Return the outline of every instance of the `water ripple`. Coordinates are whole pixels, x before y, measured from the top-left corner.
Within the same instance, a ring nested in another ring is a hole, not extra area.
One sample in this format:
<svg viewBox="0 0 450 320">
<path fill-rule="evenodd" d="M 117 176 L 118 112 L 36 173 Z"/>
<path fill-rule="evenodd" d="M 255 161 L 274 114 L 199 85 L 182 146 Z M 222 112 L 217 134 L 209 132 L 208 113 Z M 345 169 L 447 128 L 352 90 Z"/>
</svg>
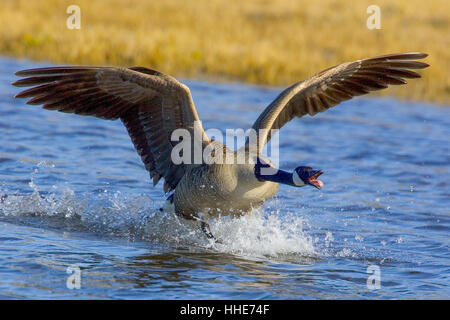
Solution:
<svg viewBox="0 0 450 320">
<path fill-rule="evenodd" d="M 12 98 L 18 90 L 10 86 L 15 71 L 41 65 L 29 62 L 2 58 L 0 77 L 0 126 L 3 142 L 0 146 L 0 235 L 0 298 L 209 298 L 273 299 L 328 298 L 450 298 L 449 284 L 450 178 L 450 109 L 389 99 L 354 99 L 317 116 L 292 120 L 280 133 L 281 167 L 290 170 L 299 165 L 308 165 L 323 169 L 325 186 L 321 191 L 281 186 L 278 196 L 252 215 L 236 219 L 222 218 L 211 222 L 212 231 L 223 240 L 223 244 L 213 244 L 204 237 L 196 224 L 158 212 L 165 196 L 159 187 L 154 188 L 121 123 L 46 111 Z M 240 84 L 219 84 L 185 81 L 190 87 L 205 128 L 250 127 L 263 108 L 278 94 L 279 90 Z M 80 266 L 83 277 L 81 290 L 68 290 L 65 285 L 67 266 Z M 381 271 L 381 290 L 370 291 L 366 285 L 369 265 L 378 265 Z"/>
</svg>

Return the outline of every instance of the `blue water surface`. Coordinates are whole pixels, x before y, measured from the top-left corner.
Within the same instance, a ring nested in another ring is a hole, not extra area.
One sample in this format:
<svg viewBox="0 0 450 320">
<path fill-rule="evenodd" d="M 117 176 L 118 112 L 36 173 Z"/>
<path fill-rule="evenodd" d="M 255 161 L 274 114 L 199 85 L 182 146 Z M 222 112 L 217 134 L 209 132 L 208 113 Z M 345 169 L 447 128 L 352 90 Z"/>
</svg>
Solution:
<svg viewBox="0 0 450 320">
<path fill-rule="evenodd" d="M 48 111 L 12 98 L 21 90 L 10 85 L 17 70 L 48 65 L 0 57 L 0 195 L 5 196 L 0 206 L 0 298 L 55 299 L 328 299 L 425 299 L 450 298 L 450 261 L 449 242 L 450 220 L 450 108 L 400 101 L 388 98 L 361 98 L 348 101 L 324 113 L 291 121 L 280 133 L 280 167 L 288 171 L 302 164 L 325 170 L 323 190 L 281 186 L 277 196 L 251 215 L 235 219 L 223 218 L 211 222 L 212 232 L 224 242 L 214 245 L 206 239 L 197 226 L 158 211 L 165 198 L 161 185 L 154 188 L 120 121 L 109 121 Z M 185 80 L 191 90 L 205 128 L 249 128 L 262 110 L 281 90 L 239 83 L 221 84 Z M 72 289 L 67 284 L 77 267 L 80 271 L 80 289 Z M 379 285 L 373 279 L 379 275 Z"/>
</svg>

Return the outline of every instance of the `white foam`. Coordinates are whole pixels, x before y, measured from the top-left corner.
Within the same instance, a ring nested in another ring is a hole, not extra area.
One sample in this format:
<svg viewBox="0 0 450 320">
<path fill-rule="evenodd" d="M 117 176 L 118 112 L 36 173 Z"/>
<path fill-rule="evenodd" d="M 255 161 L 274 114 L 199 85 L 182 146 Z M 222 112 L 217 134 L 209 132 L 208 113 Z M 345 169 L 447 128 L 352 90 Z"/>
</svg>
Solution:
<svg viewBox="0 0 450 320">
<path fill-rule="evenodd" d="M 153 201 L 146 195 L 101 194 L 82 199 L 74 193 L 69 187 L 58 194 L 51 194 L 44 197 L 36 191 L 28 195 L 16 195 L 8 196 L 0 205 L 0 214 L 7 216 L 56 216 L 67 219 L 76 218 L 88 229 L 97 233 L 144 240 L 160 244 L 201 247 L 216 251 L 242 255 L 259 256 L 274 256 L 285 254 L 314 255 L 315 251 L 311 237 L 304 233 L 302 226 L 304 222 L 302 218 L 293 214 L 284 214 L 279 211 L 273 211 L 255 210 L 252 215 L 248 215 L 236 218 L 222 217 L 210 220 L 211 232 L 222 242 L 218 244 L 206 238 L 197 221 L 188 221 L 178 217 L 174 214 L 161 212 L 157 209 L 161 203 Z"/>
<path fill-rule="evenodd" d="M 288 254 L 294 254 L 302 256 L 316 256 L 312 238 L 303 231 L 303 226 L 305 222 L 301 216 L 278 209 L 254 210 L 252 214 L 236 218 L 222 217 L 209 221 L 212 233 L 222 242 L 218 244 L 207 238 L 201 230 L 198 221 L 189 221 L 179 217 L 172 213 L 160 212 L 159 208 L 164 200 L 154 200 L 144 194 L 123 194 L 118 191 L 112 192 L 102 192 L 95 194 L 77 194 L 67 185 L 53 187 L 54 192 L 43 196 L 34 181 L 34 172 L 31 177 L 30 187 L 33 193 L 22 195 L 14 195 L 3 192 L 9 195 L 0 204 L 0 215 L 30 217 L 28 216 L 55 217 L 65 219 L 66 225 L 73 223 L 77 225 L 81 224 L 83 230 L 87 229 L 96 233 L 124 237 L 134 240 L 145 240 L 153 243 L 205 249 L 227 253 L 257 257 L 264 256 L 276 256 Z"/>
<path fill-rule="evenodd" d="M 233 254 L 273 256 L 289 254 L 314 255 L 315 253 L 312 238 L 303 232 L 303 219 L 297 215 L 283 213 L 279 210 L 274 211 L 254 210 L 252 215 L 246 215 L 239 218 L 222 218 L 212 223 L 211 230 L 222 243 L 219 247 L 220 249 Z"/>
</svg>

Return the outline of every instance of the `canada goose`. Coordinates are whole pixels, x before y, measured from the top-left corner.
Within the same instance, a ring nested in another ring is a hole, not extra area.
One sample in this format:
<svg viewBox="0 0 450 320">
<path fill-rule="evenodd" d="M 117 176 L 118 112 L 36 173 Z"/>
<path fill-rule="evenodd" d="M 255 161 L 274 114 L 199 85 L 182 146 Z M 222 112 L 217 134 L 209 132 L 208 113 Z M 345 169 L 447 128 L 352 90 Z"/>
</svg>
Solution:
<svg viewBox="0 0 450 320">
<path fill-rule="evenodd" d="M 264 173 L 264 168 L 272 168 L 271 161 L 261 156 L 261 150 L 271 138 L 271 129 L 280 129 L 291 119 L 308 114 L 312 116 L 353 97 L 386 88 L 390 84 L 398 85 L 407 83 L 403 78 L 420 78 L 419 74 L 408 69 L 421 69 L 429 66 L 425 63 L 413 60 L 428 57 L 423 53 L 402 53 L 387 55 L 344 63 L 324 70 L 306 80 L 294 84 L 282 92 L 261 114 L 252 127 L 257 133 L 257 139 L 253 142 L 248 139 L 241 151 L 257 160 L 243 164 L 203 163 L 192 164 L 188 162 L 176 163 L 171 159 L 171 153 L 177 144 L 170 140 L 175 129 L 187 129 L 192 146 L 200 146 L 200 151 L 212 145 L 219 151 L 230 152 L 222 143 L 210 139 L 202 128 L 188 87 L 171 77 L 160 72 L 142 67 L 121 68 L 115 67 L 74 66 L 31 69 L 16 72 L 17 76 L 28 77 L 17 81 L 12 84 L 21 87 L 34 87 L 16 94 L 15 98 L 31 98 L 26 104 L 37 105 L 43 104 L 45 109 L 91 116 L 111 120 L 120 119 L 127 129 L 133 143 L 155 185 L 164 177 L 164 192 L 175 191 L 168 197 L 167 206 L 173 205 L 175 212 L 188 219 L 199 219 L 204 232 L 210 238 L 214 238 L 202 216 L 226 215 L 235 212 L 245 213 L 261 205 L 276 194 L 280 183 L 298 187 L 310 185 L 320 189 L 324 184 L 317 178 L 324 172 L 305 166 L 297 167 L 292 173 L 274 168 L 274 172 Z"/>
</svg>

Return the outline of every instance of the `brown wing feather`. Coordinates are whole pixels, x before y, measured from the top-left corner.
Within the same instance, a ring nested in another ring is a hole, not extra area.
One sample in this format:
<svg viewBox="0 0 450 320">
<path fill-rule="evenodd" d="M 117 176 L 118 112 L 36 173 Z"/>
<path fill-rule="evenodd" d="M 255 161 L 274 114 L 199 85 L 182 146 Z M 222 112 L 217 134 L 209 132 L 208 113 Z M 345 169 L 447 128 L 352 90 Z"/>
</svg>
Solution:
<svg viewBox="0 0 450 320">
<path fill-rule="evenodd" d="M 421 69 L 430 66 L 425 63 L 413 60 L 428 57 L 423 53 L 402 53 L 387 55 L 344 63 L 324 70 L 304 81 L 296 83 L 282 92 L 262 113 L 253 125 L 253 129 L 257 130 L 264 129 L 258 136 L 258 149 L 260 153 L 263 146 L 271 139 L 270 129 L 279 129 L 292 119 L 308 114 L 312 116 L 336 105 L 355 96 L 366 94 L 372 91 L 387 88 L 389 84 L 398 85 L 408 83 L 402 78 L 420 78 L 420 74 L 407 69 Z"/>
<path fill-rule="evenodd" d="M 184 164 L 176 165 L 172 162 L 170 157 L 173 145 L 170 139 L 172 133 L 175 129 L 184 128 L 192 131 L 194 127 L 194 122 L 199 120 L 189 89 L 173 78 L 156 71 L 142 67 L 123 68 L 71 66 L 33 69 L 20 71 L 15 75 L 26 77 L 12 84 L 21 87 L 33 87 L 17 94 L 15 98 L 32 98 L 26 102 L 32 104 L 43 104 L 45 109 L 55 110 L 83 115 L 88 115 L 110 120 L 121 119 L 127 129 L 133 143 L 155 185 L 163 177 L 165 181 L 163 189 L 167 192 L 175 188 L 188 166 Z M 203 140 L 208 141 L 207 135 L 203 133 Z M 191 132 L 192 140 L 196 136 Z"/>
</svg>

